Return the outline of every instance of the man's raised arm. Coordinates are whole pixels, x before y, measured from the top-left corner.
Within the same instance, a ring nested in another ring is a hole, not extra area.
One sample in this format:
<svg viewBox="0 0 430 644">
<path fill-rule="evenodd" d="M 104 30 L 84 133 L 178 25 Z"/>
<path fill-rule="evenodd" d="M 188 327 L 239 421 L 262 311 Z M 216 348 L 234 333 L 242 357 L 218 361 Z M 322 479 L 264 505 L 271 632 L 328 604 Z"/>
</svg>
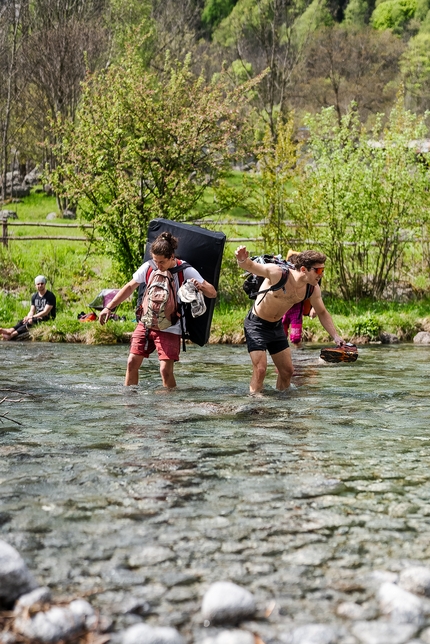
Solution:
<svg viewBox="0 0 430 644">
<path fill-rule="evenodd" d="M 252 260 L 249 256 L 249 252 L 247 251 L 246 246 L 239 246 L 235 252 L 236 259 L 240 267 L 252 274 L 267 278 L 271 284 L 277 284 L 282 276 L 282 270 L 278 265 L 269 263 L 265 264 L 261 264 Z"/>
</svg>

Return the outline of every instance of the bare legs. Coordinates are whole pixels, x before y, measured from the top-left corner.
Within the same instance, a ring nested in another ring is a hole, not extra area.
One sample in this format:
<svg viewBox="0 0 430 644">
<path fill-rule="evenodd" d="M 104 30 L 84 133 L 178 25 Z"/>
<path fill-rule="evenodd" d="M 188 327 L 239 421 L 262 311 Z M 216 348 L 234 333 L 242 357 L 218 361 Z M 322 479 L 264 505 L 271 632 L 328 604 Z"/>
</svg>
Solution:
<svg viewBox="0 0 430 644">
<path fill-rule="evenodd" d="M 288 389 L 294 370 L 291 358 L 290 348 L 284 350 L 271 356 L 274 363 L 278 371 L 276 388 L 281 391 Z M 267 356 L 265 351 L 252 351 L 250 355 L 253 367 L 253 371 L 250 386 L 250 394 L 259 393 L 263 390 L 264 380 L 267 369 Z"/>
<path fill-rule="evenodd" d="M 127 365 L 126 377 L 124 382 L 125 386 L 137 385 L 139 380 L 139 369 L 143 360 L 143 356 L 133 354 L 129 354 Z M 160 373 L 164 387 L 171 389 L 176 387 L 176 382 L 173 371 L 174 367 L 174 360 L 160 360 Z"/>
</svg>

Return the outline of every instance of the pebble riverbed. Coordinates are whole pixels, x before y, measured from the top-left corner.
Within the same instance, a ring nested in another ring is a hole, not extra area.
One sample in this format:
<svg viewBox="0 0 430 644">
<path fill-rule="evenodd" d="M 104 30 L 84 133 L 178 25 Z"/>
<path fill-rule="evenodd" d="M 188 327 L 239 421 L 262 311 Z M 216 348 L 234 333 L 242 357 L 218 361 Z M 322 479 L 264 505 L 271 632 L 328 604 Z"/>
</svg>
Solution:
<svg viewBox="0 0 430 644">
<path fill-rule="evenodd" d="M 170 393 L 162 390 L 155 358 L 145 365 L 139 389 L 122 387 L 127 348 L 12 342 L 1 346 L 0 398 L 8 387 L 26 394 L 20 403 L 7 405 L 8 415 L 23 425 L 4 420 L 0 427 L 0 538 L 17 549 L 40 585 L 49 586 L 54 596 L 84 597 L 110 621 L 111 638 L 120 640 L 125 629 L 136 624 L 176 628 L 187 643 L 209 641 L 219 644 L 242 644 L 243 630 L 267 644 L 375 644 L 430 643 L 430 602 L 419 582 L 423 567 L 430 568 L 430 399 L 429 395 L 430 347 L 407 345 L 361 347 L 358 361 L 351 365 L 320 365 L 318 347 L 312 345 L 293 355 L 297 371 L 291 390 L 283 395 L 274 391 L 275 373 L 271 367 L 263 398 L 248 397 L 250 362 L 244 346 L 189 347 L 176 370 L 178 389 Z M 253 594 L 256 606 L 255 616 L 240 621 L 240 633 L 230 629 L 228 638 L 224 626 L 205 625 L 201 602 L 210 585 L 219 581 L 231 581 Z M 419 609 L 401 612 L 406 600 L 397 590 L 417 598 Z M 402 576 L 413 576 L 416 582 L 402 583 Z"/>
</svg>

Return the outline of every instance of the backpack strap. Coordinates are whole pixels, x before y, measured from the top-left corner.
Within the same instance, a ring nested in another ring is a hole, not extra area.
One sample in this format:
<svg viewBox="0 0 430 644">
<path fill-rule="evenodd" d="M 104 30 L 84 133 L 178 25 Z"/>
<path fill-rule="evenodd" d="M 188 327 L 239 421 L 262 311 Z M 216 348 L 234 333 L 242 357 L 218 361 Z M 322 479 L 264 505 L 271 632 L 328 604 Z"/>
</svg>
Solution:
<svg viewBox="0 0 430 644">
<path fill-rule="evenodd" d="M 258 292 L 258 294 L 263 294 L 263 296 L 257 304 L 258 305 L 261 303 L 267 294 L 267 293 L 271 291 L 275 291 L 279 290 L 284 287 L 288 279 L 289 273 L 289 268 L 283 268 L 282 271 L 282 275 L 279 281 L 274 285 L 273 285 L 267 289 Z"/>
<path fill-rule="evenodd" d="M 313 285 L 307 284 L 306 293 L 304 298 L 303 301 L 310 298 L 314 291 L 314 287 L 315 288 Z"/>
<path fill-rule="evenodd" d="M 179 287 L 181 287 L 185 280 L 184 273 L 185 269 L 191 266 L 190 264 L 186 262 L 181 260 L 177 260 L 178 264 L 169 271 L 173 274 L 178 274 Z M 185 331 L 184 324 L 183 320 L 185 315 L 184 305 L 181 301 L 180 304 L 181 314 L 179 318 L 181 328 L 182 344 L 182 348 L 183 352 L 186 352 L 185 335 Z"/>
</svg>

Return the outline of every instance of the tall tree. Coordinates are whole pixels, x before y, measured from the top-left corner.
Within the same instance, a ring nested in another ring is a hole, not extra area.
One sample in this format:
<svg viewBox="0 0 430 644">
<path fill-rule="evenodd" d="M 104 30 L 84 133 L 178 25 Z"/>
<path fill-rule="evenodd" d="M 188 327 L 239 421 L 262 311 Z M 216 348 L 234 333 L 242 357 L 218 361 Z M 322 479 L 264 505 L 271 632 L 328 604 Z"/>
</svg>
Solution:
<svg viewBox="0 0 430 644">
<path fill-rule="evenodd" d="M 22 90 L 22 79 L 19 75 L 19 66 L 18 61 L 22 40 L 23 28 L 27 7 L 27 0 L 5 0 L 0 7 L 0 116 L 1 150 L 0 168 L 2 191 L 2 199 L 6 199 L 6 188 L 7 182 L 6 177 L 8 169 L 10 152 L 13 141 L 11 135 L 11 126 L 15 104 L 19 98 Z"/>
</svg>

